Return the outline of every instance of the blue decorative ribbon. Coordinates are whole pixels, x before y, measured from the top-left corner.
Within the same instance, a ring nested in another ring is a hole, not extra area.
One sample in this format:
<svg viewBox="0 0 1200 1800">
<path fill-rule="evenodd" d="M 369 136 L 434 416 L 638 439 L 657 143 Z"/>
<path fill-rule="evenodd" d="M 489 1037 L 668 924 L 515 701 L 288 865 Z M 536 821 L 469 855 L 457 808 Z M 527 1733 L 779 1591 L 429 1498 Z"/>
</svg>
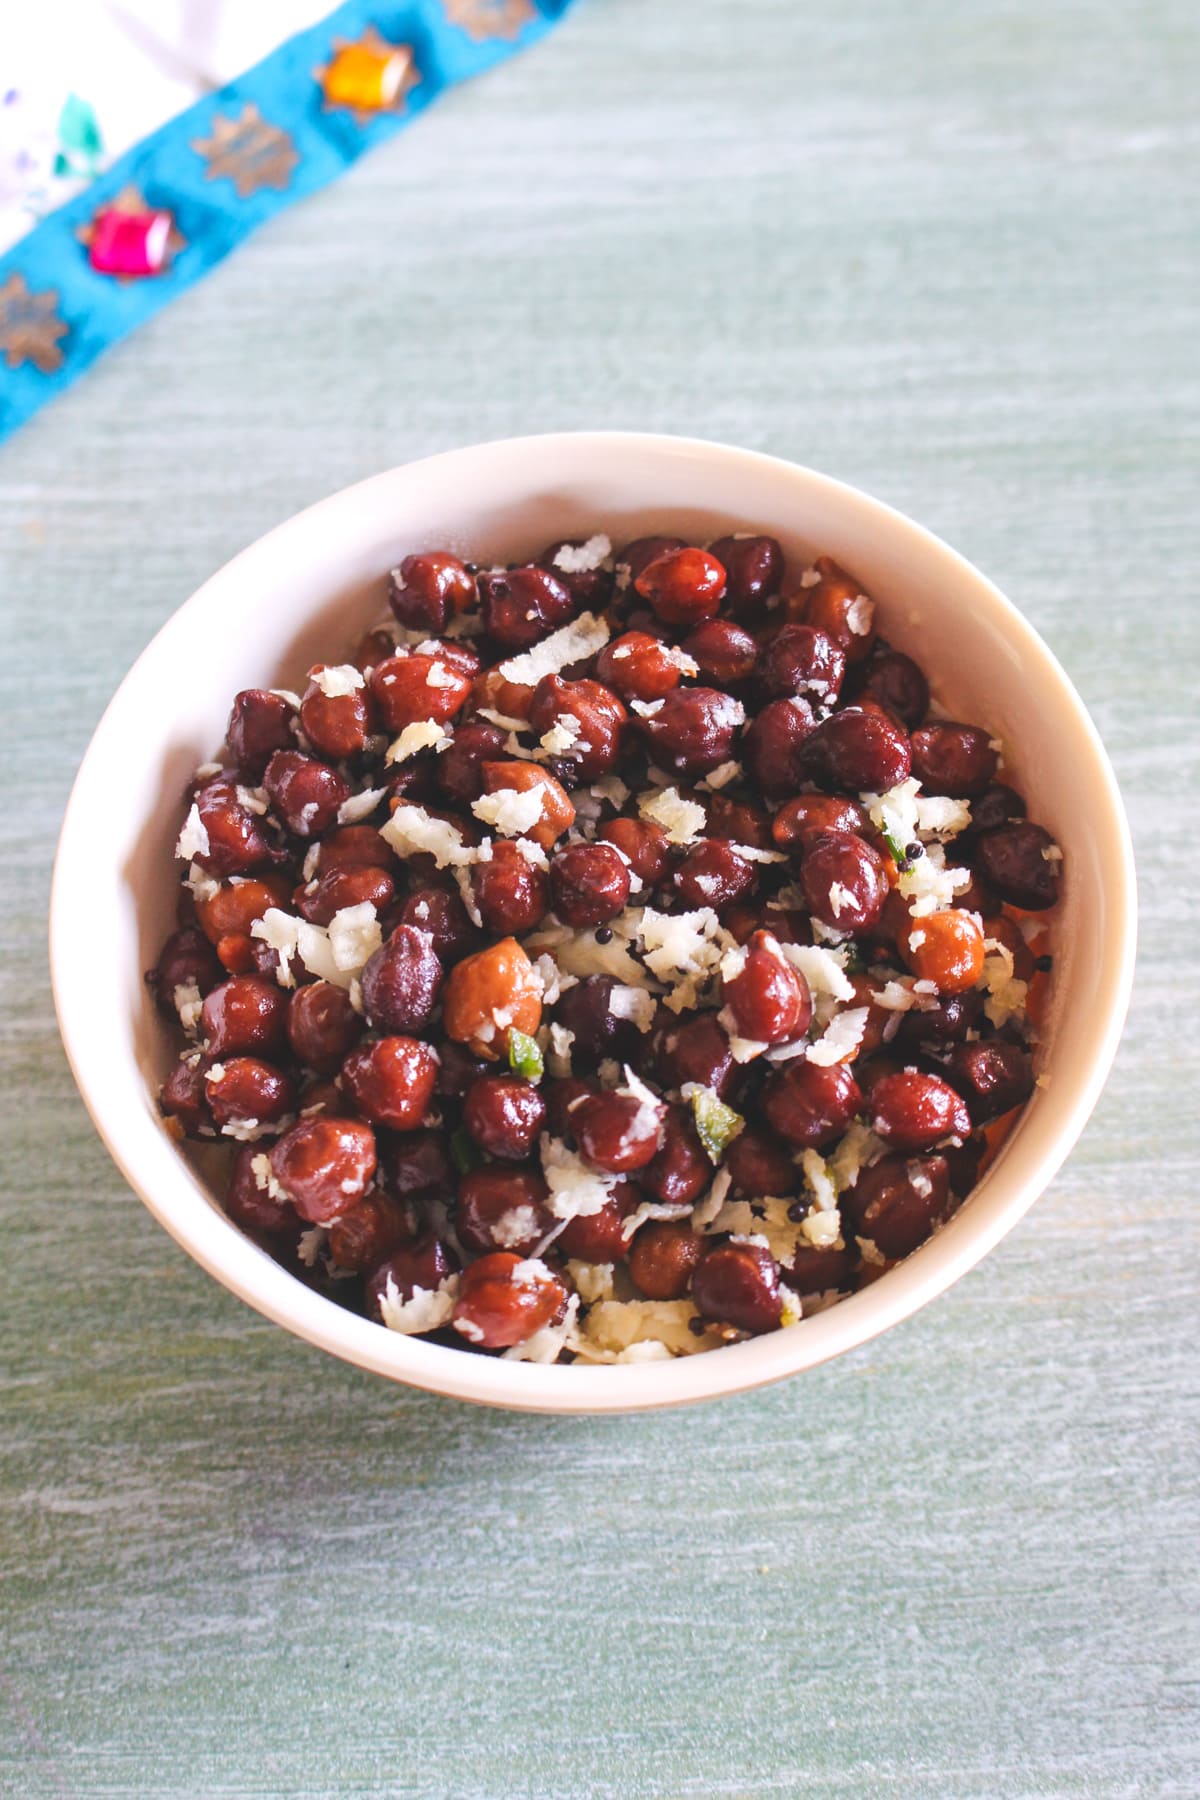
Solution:
<svg viewBox="0 0 1200 1800">
<path fill-rule="evenodd" d="M 299 198 L 328 184 L 365 152 L 395 135 L 448 87 L 486 70 L 547 32 L 572 0 L 349 0 L 317 26 L 294 37 L 218 92 L 197 103 L 125 153 L 91 185 L 29 230 L 0 260 L 0 438 L 5 437 L 90 366 L 98 356 L 206 274 L 259 225 Z M 173 215 L 172 252 L 168 266 L 158 275 L 121 279 L 90 267 L 85 238 L 97 211 L 130 195 Z M 318 72 L 331 63 L 339 43 L 360 42 L 367 34 L 413 52 L 414 81 L 394 110 L 364 114 L 327 104 Z"/>
</svg>

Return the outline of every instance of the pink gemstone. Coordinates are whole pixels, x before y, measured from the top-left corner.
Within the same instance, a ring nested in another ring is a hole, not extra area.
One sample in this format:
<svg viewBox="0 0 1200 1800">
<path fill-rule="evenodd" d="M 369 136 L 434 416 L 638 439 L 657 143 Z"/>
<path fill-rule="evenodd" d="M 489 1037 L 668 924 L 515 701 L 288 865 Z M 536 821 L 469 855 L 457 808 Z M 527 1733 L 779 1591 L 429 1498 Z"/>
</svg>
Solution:
<svg viewBox="0 0 1200 1800">
<path fill-rule="evenodd" d="M 143 276 L 159 273 L 164 266 L 172 222 L 170 212 L 159 210 L 129 212 L 109 207 L 101 210 L 94 218 L 89 253 L 90 265 L 100 273 L 128 276 Z"/>
</svg>

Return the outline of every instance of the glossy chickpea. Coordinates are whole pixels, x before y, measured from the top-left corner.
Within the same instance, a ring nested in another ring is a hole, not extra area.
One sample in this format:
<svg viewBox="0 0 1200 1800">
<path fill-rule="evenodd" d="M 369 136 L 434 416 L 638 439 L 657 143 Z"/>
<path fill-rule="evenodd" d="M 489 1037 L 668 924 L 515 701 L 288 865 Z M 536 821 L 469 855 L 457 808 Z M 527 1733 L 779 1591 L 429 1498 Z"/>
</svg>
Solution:
<svg viewBox="0 0 1200 1800">
<path fill-rule="evenodd" d="M 705 797 L 707 819 L 706 834 L 709 838 L 722 839 L 736 846 L 741 845 L 767 850 L 774 849 L 770 813 L 746 800 L 735 800 L 722 791 Z"/>
<path fill-rule="evenodd" d="M 862 662 L 869 656 L 875 642 L 874 605 L 850 575 L 828 556 L 822 555 L 816 558 L 813 567 L 820 580 L 801 592 L 804 621 L 825 631 L 844 651 L 848 665 Z"/>
<path fill-rule="evenodd" d="M 719 911 L 753 891 L 757 878 L 754 864 L 738 855 L 732 844 L 717 838 L 700 839 L 688 849 L 674 876 L 674 886 L 685 905 L 691 908 L 709 907 Z"/>
<path fill-rule="evenodd" d="M 222 964 L 202 930 L 189 927 L 175 932 L 165 941 L 155 967 L 144 976 L 161 1011 L 174 1020 L 177 1016 L 175 997 L 177 988 L 196 989 L 203 997 L 223 979 Z"/>
<path fill-rule="evenodd" d="M 649 632 L 630 630 L 611 640 L 598 655 L 595 666 L 597 678 L 625 700 L 651 703 L 664 697 L 679 686 L 684 670 L 681 653 Z"/>
<path fill-rule="evenodd" d="M 477 948 L 480 940 L 479 932 L 470 921 L 458 892 L 432 886 L 421 886 L 412 890 L 399 905 L 389 912 L 386 927 L 393 931 L 401 925 L 415 928 L 428 935 L 439 961 L 448 966 Z"/>
<path fill-rule="evenodd" d="M 223 882 L 211 896 L 196 903 L 196 916 L 201 929 L 210 943 L 216 945 L 229 936 L 249 936 L 252 924 L 272 908 L 288 909 L 290 903 L 291 883 L 285 875 L 267 874 L 247 877 L 235 883 Z"/>
<path fill-rule="evenodd" d="M 709 545 L 709 552 L 726 570 L 725 606 L 738 618 L 761 616 L 767 600 L 779 592 L 785 569 L 783 549 L 776 538 L 763 534 L 735 534 L 721 537 Z"/>
<path fill-rule="evenodd" d="M 218 776 L 195 791 L 194 805 L 208 840 L 208 850 L 196 853 L 194 859 L 210 876 L 221 877 L 246 873 L 285 860 L 285 853 L 276 848 L 264 829 L 261 817 L 239 799 L 237 782 Z"/>
<path fill-rule="evenodd" d="M 464 1045 L 444 1040 L 437 1046 L 441 1061 L 437 1089 L 438 1093 L 444 1096 L 461 1099 L 474 1079 L 487 1072 L 494 1065 L 471 1053 Z"/>
<path fill-rule="evenodd" d="M 831 707 L 837 702 L 845 675 L 846 659 L 839 645 L 825 632 L 814 626 L 802 623 L 788 623 L 783 626 L 764 649 L 759 660 L 758 675 L 764 691 L 772 698 L 785 698 L 798 695 L 809 697 L 816 705 Z"/>
<path fill-rule="evenodd" d="M 878 920 L 889 892 L 886 864 L 877 851 L 863 839 L 852 833 L 828 830 L 810 835 L 804 846 L 799 881 L 811 914 L 833 929 L 858 933 L 870 930 Z"/>
<path fill-rule="evenodd" d="M 632 1020 L 617 1015 L 613 1008 L 613 993 L 619 985 L 613 976 L 593 975 L 579 980 L 562 993 L 555 1007 L 555 1022 L 573 1035 L 569 1055 L 573 1066 L 581 1069 L 594 1068 L 601 1059 L 612 1058 L 619 1062 L 629 1060 L 637 1047 L 640 1035 Z"/>
<path fill-rule="evenodd" d="M 282 694 L 260 689 L 248 689 L 235 696 L 226 735 L 226 742 L 240 773 L 254 781 L 259 780 L 274 751 L 295 747 L 294 727 L 298 716 L 293 702 Z"/>
<path fill-rule="evenodd" d="M 735 1190 L 747 1196 L 785 1196 L 794 1191 L 798 1183 L 798 1176 L 791 1150 L 780 1138 L 760 1127 L 748 1125 L 730 1143 L 724 1156 L 724 1166 L 729 1172 Z"/>
<path fill-rule="evenodd" d="M 327 927 L 338 912 L 367 903 L 375 907 L 377 914 L 381 914 L 394 898 L 395 882 L 390 870 L 370 865 L 353 865 L 332 869 L 303 885 L 294 896 L 297 911 L 309 922 Z"/>
<path fill-rule="evenodd" d="M 538 791 L 541 797 L 541 812 L 535 823 L 523 834 L 548 852 L 560 836 L 565 834 L 575 822 L 575 808 L 562 784 L 546 770 L 532 763 L 517 761 L 487 761 L 482 765 L 485 793 L 489 796 L 501 791 L 512 790 L 522 794 Z"/>
<path fill-rule="evenodd" d="M 394 616 L 405 628 L 442 633 L 451 618 L 474 609 L 478 598 L 474 579 L 460 560 L 447 551 L 434 551 L 407 556 L 389 575 L 388 603 Z"/>
<path fill-rule="evenodd" d="M 695 1130 L 691 1110 L 680 1105 L 669 1105 L 666 1110 L 659 1149 L 649 1163 L 638 1174 L 638 1185 L 650 1199 L 665 1205 L 692 1205 L 699 1200 L 711 1183 L 713 1175 L 712 1165 Z"/>
<path fill-rule="evenodd" d="M 864 691 L 875 697 L 911 731 L 920 726 L 928 711 L 930 700 L 928 683 L 920 667 L 909 657 L 900 652 L 890 650 L 872 657 L 864 684 Z"/>
<path fill-rule="evenodd" d="M 452 1197 L 456 1184 L 456 1173 L 448 1151 L 444 1134 L 440 1130 L 422 1129 L 400 1133 L 384 1131 L 377 1134 L 377 1149 L 380 1181 L 386 1190 L 400 1200 L 412 1203 L 445 1203 Z"/>
<path fill-rule="evenodd" d="M 706 773 L 731 758 L 736 735 L 745 717 L 741 704 L 720 690 L 702 687 L 676 689 L 665 697 L 655 714 L 640 719 L 640 725 L 649 742 L 651 753 L 663 766 L 684 774 Z"/>
<path fill-rule="evenodd" d="M 949 721 L 937 721 L 918 728 L 911 735 L 912 772 L 929 792 L 962 799 L 982 794 L 995 777 L 999 759 L 991 744 L 990 734 L 980 727 Z"/>
<path fill-rule="evenodd" d="M 698 1260 L 691 1277 L 692 1299 L 701 1317 L 751 1335 L 759 1335 L 778 1328 L 783 1310 L 777 1267 L 768 1250 L 759 1245 L 732 1241 L 711 1245 Z"/>
<path fill-rule="evenodd" d="M 484 792 L 482 763 L 502 756 L 507 736 L 499 727 L 482 720 L 457 726 L 450 746 L 438 756 L 435 766 L 435 783 L 441 793 L 454 804 L 465 807 Z"/>
<path fill-rule="evenodd" d="M 480 1348 L 503 1349 L 525 1341 L 534 1333 L 553 1322 L 566 1304 L 566 1289 L 545 1265 L 528 1261 L 511 1252 L 499 1251 L 481 1257 L 464 1271 L 452 1321 L 454 1328 L 471 1344 Z"/>
<path fill-rule="evenodd" d="M 985 947 L 983 932 L 972 914 L 957 907 L 914 920 L 901 949 L 909 968 L 918 979 L 932 981 L 942 994 L 961 994 L 973 989 L 983 974 Z"/>
<path fill-rule="evenodd" d="M 722 923 L 739 945 L 745 945 L 756 929 L 770 930 L 782 943 L 810 944 L 812 940 L 811 923 L 807 914 L 791 908 L 783 908 L 764 899 L 759 899 L 743 905 L 736 905 L 726 909 Z"/>
<path fill-rule="evenodd" d="M 686 540 L 668 535 L 649 535 L 631 541 L 615 553 L 614 562 L 619 572 L 623 568 L 627 570 L 631 582 L 636 582 L 637 578 L 650 563 L 668 552 L 686 548 Z"/>
<path fill-rule="evenodd" d="M 576 603 L 570 590 L 557 575 L 534 564 L 507 570 L 493 570 L 481 574 L 478 579 L 484 625 L 488 635 L 503 651 L 524 651 L 575 617 Z"/>
<path fill-rule="evenodd" d="M 273 1184 L 264 1174 L 260 1179 L 260 1159 L 266 1154 L 260 1144 L 247 1144 L 240 1147 L 234 1160 L 224 1200 L 224 1211 L 238 1227 L 257 1240 L 291 1236 L 302 1227 L 302 1221 L 292 1205 L 278 1190 L 271 1192 Z"/>
<path fill-rule="evenodd" d="M 515 1075 L 486 1075 L 473 1083 L 467 1091 L 464 1102 L 463 1123 L 473 1139 L 489 1155 L 510 1161 L 522 1161 L 533 1152 L 546 1121 L 546 1105 L 537 1087 L 531 1082 Z"/>
<path fill-rule="evenodd" d="M 363 749 L 371 726 L 365 684 L 357 670 L 354 677 L 362 684 L 348 692 L 349 681 L 333 680 L 324 665 L 317 665 L 311 672 L 301 705 L 300 723 L 315 752 L 331 761 L 341 761 L 357 754 Z"/>
<path fill-rule="evenodd" d="M 573 1217 L 555 1241 L 555 1247 L 564 1256 L 590 1263 L 618 1263 L 625 1255 L 630 1244 L 625 1225 L 640 1202 L 640 1188 L 631 1181 L 626 1180 L 615 1183 L 609 1198 L 597 1213 Z"/>
<path fill-rule="evenodd" d="M 511 1027 L 534 1036 L 541 1022 L 541 981 L 521 945 L 511 936 L 463 960 L 451 970 L 444 990 L 443 1023 L 447 1036 L 490 1062 L 506 1052 Z"/>
<path fill-rule="evenodd" d="M 375 666 L 369 679 L 369 688 L 382 730 L 399 734 L 407 725 L 431 720 L 442 725 L 455 718 L 472 692 L 472 677 L 445 657 L 428 654 L 395 654 Z"/>
<path fill-rule="evenodd" d="M 749 632 L 730 619 L 712 618 L 702 622 L 690 633 L 681 646 L 682 652 L 696 664 L 700 675 L 723 688 L 744 681 L 755 671 L 759 653 L 758 645 Z"/>
<path fill-rule="evenodd" d="M 295 751 L 281 751 L 273 754 L 262 781 L 274 812 L 290 833 L 305 839 L 318 838 L 334 824 L 341 806 L 350 795 L 350 788 L 344 778 L 326 764 Z"/>
<path fill-rule="evenodd" d="M 726 587 L 726 571 L 712 554 L 694 547 L 686 546 L 665 552 L 646 565 L 634 580 L 634 588 L 651 606 L 657 616 L 672 625 L 689 625 L 717 613 Z"/>
<path fill-rule="evenodd" d="M 395 642 L 392 634 L 386 627 L 378 627 L 367 631 L 359 641 L 348 659 L 350 663 L 368 678 L 373 667 L 395 653 Z"/>
<path fill-rule="evenodd" d="M 983 917 L 983 932 L 986 950 L 990 941 L 1003 947 L 1012 959 L 1012 973 L 1019 980 L 1030 981 L 1035 969 L 1035 960 L 1018 924 L 1004 913 L 998 913 Z M 993 950 L 989 954 L 998 953 Z"/>
<path fill-rule="evenodd" d="M 793 793 L 804 777 L 802 758 L 804 745 L 815 729 L 815 717 L 808 699 L 799 696 L 771 702 L 755 715 L 748 725 L 743 738 L 742 753 L 745 768 L 762 794 L 769 798 L 779 798 Z"/>
<path fill-rule="evenodd" d="M 213 989 L 204 1000 L 201 1016 L 201 1032 L 208 1054 L 213 1057 L 260 1052 L 269 1057 L 281 1052 L 286 1041 L 287 995 L 277 984 L 255 975 L 234 976 Z"/>
<path fill-rule="evenodd" d="M 670 841 L 664 828 L 650 820 L 619 817 L 601 826 L 598 832 L 599 839 L 614 845 L 647 889 L 657 887 L 664 879 L 670 867 L 671 857 Z"/>
<path fill-rule="evenodd" d="M 788 962 L 777 939 L 769 932 L 760 929 L 751 936 L 740 972 L 724 981 L 724 1002 L 735 1020 L 738 1036 L 770 1044 L 789 1042 L 803 1035 L 812 1017 L 812 997 L 805 978 Z"/>
<path fill-rule="evenodd" d="M 818 794 L 801 794 L 786 800 L 774 815 L 772 822 L 772 833 L 775 846 L 785 850 L 803 849 L 807 842 L 816 835 L 829 831 L 862 835 L 870 826 L 865 808 L 848 798 Z"/>
<path fill-rule="evenodd" d="M 515 841 L 498 840 L 493 844 L 491 860 L 474 864 L 471 873 L 471 883 L 476 905 L 487 931 L 497 934 L 524 934 L 540 923 L 550 906 L 550 881 L 546 872 L 529 861 Z"/>
<path fill-rule="evenodd" d="M 948 1136 L 968 1136 L 971 1128 L 969 1111 L 962 1097 L 940 1077 L 911 1068 L 903 1068 L 877 1080 L 872 1086 L 869 1097 L 870 1123 L 877 1135 L 900 1151 L 911 1152 L 929 1149 Z"/>
<path fill-rule="evenodd" d="M 510 680 L 503 672 L 503 664 L 483 670 L 474 680 L 469 706 L 469 715 L 472 723 L 479 723 L 478 716 L 484 708 L 508 719 L 527 721 L 535 686 Z"/>
<path fill-rule="evenodd" d="M 825 1248 L 801 1244 L 792 1252 L 792 1261 L 781 1270 L 784 1281 L 799 1296 L 848 1291 L 853 1288 L 859 1255 L 856 1247 Z"/>
<path fill-rule="evenodd" d="M 437 1054 L 427 1042 L 407 1036 L 391 1035 L 364 1042 L 348 1054 L 342 1065 L 341 1083 L 357 1111 L 373 1124 L 404 1132 L 421 1126 L 431 1106 L 437 1079 Z"/>
<path fill-rule="evenodd" d="M 291 1079 L 277 1067 L 263 1059 L 241 1054 L 210 1064 L 205 1075 L 205 1095 L 211 1116 L 221 1133 L 236 1136 L 238 1127 L 251 1123 L 263 1127 L 278 1125 L 292 1110 L 295 1103 L 295 1090 Z"/>
<path fill-rule="evenodd" d="M 932 1005 L 922 1004 L 902 1013 L 894 1042 L 901 1047 L 935 1054 L 964 1039 L 968 1031 L 977 1028 L 982 1017 L 984 994 L 977 989 L 963 993 L 937 996 Z"/>
<path fill-rule="evenodd" d="M 628 1263 L 630 1276 L 640 1293 L 650 1300 L 678 1300 L 686 1296 L 703 1248 L 703 1241 L 692 1229 L 688 1220 L 673 1221 L 653 1221 L 643 1226 L 636 1236 L 629 1252 Z"/>
<path fill-rule="evenodd" d="M 630 894 L 630 873 L 616 849 L 605 843 L 571 845 L 556 852 L 550 867 L 550 888 L 554 912 L 564 924 L 581 929 L 601 926 L 622 913 Z"/>
<path fill-rule="evenodd" d="M 556 1223 L 547 1205 L 548 1190 L 538 1170 L 488 1166 L 464 1174 L 459 1183 L 455 1219 L 457 1235 L 464 1248 L 474 1255 L 486 1255 L 499 1249 L 528 1257 Z"/>
<path fill-rule="evenodd" d="M 595 1169 L 612 1174 L 628 1174 L 643 1168 L 654 1158 L 660 1146 L 665 1110 L 662 1103 L 619 1091 L 609 1091 L 588 1096 L 572 1114 L 572 1124 L 581 1155 Z"/>
<path fill-rule="evenodd" d="M 1046 910 L 1054 905 L 1058 897 L 1060 865 L 1053 839 L 1043 827 L 1028 821 L 1008 823 L 980 837 L 976 857 L 977 867 L 1005 901 L 1029 911 Z"/>
<path fill-rule="evenodd" d="M 836 1142 L 861 1108 L 863 1097 L 857 1080 L 845 1064 L 820 1065 L 806 1061 L 793 1061 L 768 1078 L 763 1091 L 763 1107 L 770 1125 L 788 1142 L 800 1148 L 826 1149 Z"/>
<path fill-rule="evenodd" d="M 559 726 L 569 735 L 574 731 L 573 741 L 554 756 L 554 766 L 568 773 L 575 784 L 587 784 L 614 770 L 620 757 L 622 728 L 628 716 L 620 697 L 600 681 L 588 679 L 569 681 L 551 673 L 538 682 L 530 709 L 530 726 L 540 734 L 550 734 Z"/>
<path fill-rule="evenodd" d="M 415 926 L 402 924 L 397 927 L 363 967 L 361 980 L 364 1014 L 371 1025 L 382 1030 L 406 1033 L 424 1030 L 432 1017 L 443 982 L 443 969 L 429 933 Z"/>
<path fill-rule="evenodd" d="M 908 738 L 900 723 L 885 714 L 859 706 L 843 708 L 818 724 L 804 744 L 800 765 L 811 778 L 832 791 L 851 794 L 883 792 L 908 778 L 912 766 Z"/>
<path fill-rule="evenodd" d="M 581 569 L 568 566 L 576 559 L 570 554 L 584 548 L 586 540 L 557 540 L 542 551 L 535 560 L 538 566 L 549 570 L 569 591 L 577 608 L 598 613 L 604 611 L 611 601 L 614 587 L 614 575 L 611 568 L 599 567 Z"/>
<path fill-rule="evenodd" d="M 292 1053 L 300 1062 L 322 1074 L 334 1074 L 362 1036 L 363 1022 L 351 1004 L 346 990 L 327 981 L 320 980 L 298 988 L 292 993 L 287 1012 L 287 1036 Z"/>
<path fill-rule="evenodd" d="M 159 1091 L 159 1107 L 174 1131 L 191 1138 L 213 1134 L 213 1121 L 208 1104 L 206 1079 L 207 1067 L 203 1061 L 188 1061 L 176 1062 Z"/>
<path fill-rule="evenodd" d="M 354 824 L 338 827 L 323 837 L 317 854 L 316 873 L 321 877 L 335 869 L 366 866 L 386 869 L 394 873 L 398 866 L 396 857 L 374 826 L 367 824 Z"/>
<path fill-rule="evenodd" d="M 413 1298 L 418 1288 L 428 1293 L 435 1292 L 457 1269 L 457 1260 L 449 1246 L 432 1234 L 428 1234 L 410 1243 L 397 1248 L 371 1273 L 364 1290 L 368 1317 L 379 1323 L 384 1323 L 383 1301 L 393 1305 L 403 1305 Z"/>
<path fill-rule="evenodd" d="M 340 1269 L 359 1274 L 371 1273 L 390 1255 L 412 1240 L 413 1235 L 410 1211 L 404 1204 L 389 1194 L 375 1189 L 332 1223 L 329 1236 L 329 1254 L 334 1264 Z"/>
<path fill-rule="evenodd" d="M 856 1184 L 838 1197 L 844 1223 L 857 1237 L 872 1243 L 887 1259 L 906 1257 L 927 1239 L 934 1227 L 953 1210 L 947 1159 L 943 1155 L 910 1156 L 891 1154 L 860 1171 Z"/>
<path fill-rule="evenodd" d="M 1016 790 L 1004 783 L 993 782 L 972 800 L 969 836 L 976 836 L 1004 825 L 1024 819 L 1027 811 L 1024 799 Z"/>
<path fill-rule="evenodd" d="M 729 1039 L 713 1014 L 705 1013 L 677 1019 L 668 1013 L 662 1024 L 656 1026 L 650 1041 L 650 1056 L 660 1087 L 680 1088 L 687 1082 L 710 1088 L 722 1099 L 727 1099 L 736 1085 L 738 1070 L 729 1047 Z"/>
<path fill-rule="evenodd" d="M 1035 1086 L 1030 1055 L 1017 1045 L 1000 1040 L 957 1043 L 951 1050 L 946 1062 L 946 1077 L 967 1103 L 972 1123 L 979 1126 L 1003 1115 L 1029 1098 Z"/>
</svg>

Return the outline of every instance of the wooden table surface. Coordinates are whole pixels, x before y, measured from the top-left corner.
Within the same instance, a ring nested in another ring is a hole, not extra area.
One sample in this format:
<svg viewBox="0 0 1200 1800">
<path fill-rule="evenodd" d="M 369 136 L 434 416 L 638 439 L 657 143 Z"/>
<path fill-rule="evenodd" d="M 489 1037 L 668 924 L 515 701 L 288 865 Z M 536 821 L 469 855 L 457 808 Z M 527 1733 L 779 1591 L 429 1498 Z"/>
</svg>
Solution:
<svg viewBox="0 0 1200 1800">
<path fill-rule="evenodd" d="M 0 450 L 4 740 L 2 1080 L 6 1135 L 0 1363 L 0 1793 L 20 1799 L 265 1796 L 578 1797 L 1188 1796 L 1200 1793 L 1196 1194 L 1197 575 L 1197 15 L 1192 0 L 842 0 L 584 0 L 544 44 L 448 101 L 322 197 L 296 207 Z M 586 1421 L 485 1413 L 401 1390 L 337 1364 L 258 1318 L 185 1259 L 126 1189 L 90 1128 L 58 1047 L 43 946 L 49 863 L 72 772 L 113 686 L 154 630 L 213 568 L 286 514 L 366 473 L 442 447 L 513 433 L 591 425 L 677 430 L 767 448 L 861 484 L 931 525 L 991 574 L 1049 639 L 1091 707 L 1123 781 L 1137 843 L 1144 912 L 1136 1003 L 1108 1091 L 1068 1167 L 1022 1226 L 951 1294 L 865 1350 L 775 1390 L 680 1414 Z"/>
</svg>

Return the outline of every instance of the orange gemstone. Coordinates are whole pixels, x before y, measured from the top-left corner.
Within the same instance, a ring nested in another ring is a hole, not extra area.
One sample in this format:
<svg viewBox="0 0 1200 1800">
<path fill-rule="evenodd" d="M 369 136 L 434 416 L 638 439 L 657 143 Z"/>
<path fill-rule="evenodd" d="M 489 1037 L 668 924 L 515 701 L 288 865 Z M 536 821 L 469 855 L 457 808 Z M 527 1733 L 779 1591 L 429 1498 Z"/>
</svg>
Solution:
<svg viewBox="0 0 1200 1800">
<path fill-rule="evenodd" d="M 327 100 L 332 104 L 345 106 L 357 111 L 379 111 L 393 104 L 400 95 L 411 58 L 408 50 L 391 48 L 380 52 L 361 44 L 350 44 L 338 50 L 323 75 L 322 84 Z"/>
</svg>

